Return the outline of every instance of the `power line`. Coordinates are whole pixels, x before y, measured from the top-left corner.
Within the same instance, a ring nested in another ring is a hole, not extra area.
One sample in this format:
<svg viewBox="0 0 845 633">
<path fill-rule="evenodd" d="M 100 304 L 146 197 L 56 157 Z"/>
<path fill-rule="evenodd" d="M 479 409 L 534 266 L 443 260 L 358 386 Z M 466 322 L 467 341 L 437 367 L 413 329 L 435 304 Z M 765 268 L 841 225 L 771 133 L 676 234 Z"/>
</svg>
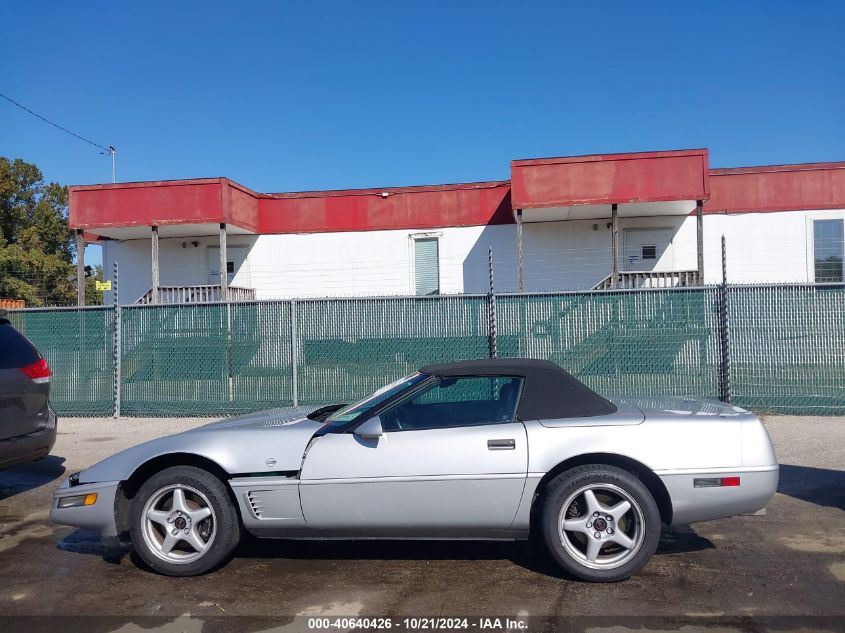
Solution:
<svg viewBox="0 0 845 633">
<path fill-rule="evenodd" d="M 1 97 L 39 119 L 73 136 L 110 154 L 115 150 L 112 146 L 108 147 L 103 146 L 68 129 L 51 121 L 40 115 L 13 99 L 0 92 L 0 97 Z"/>
</svg>

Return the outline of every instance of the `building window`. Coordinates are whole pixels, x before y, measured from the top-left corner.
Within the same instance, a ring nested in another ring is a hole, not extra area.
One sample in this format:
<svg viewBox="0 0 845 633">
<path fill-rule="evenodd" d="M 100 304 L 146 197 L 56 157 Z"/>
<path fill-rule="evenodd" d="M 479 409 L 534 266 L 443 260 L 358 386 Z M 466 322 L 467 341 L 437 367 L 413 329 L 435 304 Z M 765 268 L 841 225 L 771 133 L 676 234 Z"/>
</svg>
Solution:
<svg viewBox="0 0 845 633">
<path fill-rule="evenodd" d="M 656 260 L 656 245 L 642 245 L 642 260 Z"/>
<path fill-rule="evenodd" d="M 815 282 L 843 282 L 843 261 L 845 253 L 845 236 L 843 232 L 843 220 L 815 220 L 813 223 Z"/>
<path fill-rule="evenodd" d="M 440 293 L 439 282 L 439 253 L 438 238 L 418 238 L 414 240 L 415 284 L 416 295 L 436 295 Z"/>
</svg>

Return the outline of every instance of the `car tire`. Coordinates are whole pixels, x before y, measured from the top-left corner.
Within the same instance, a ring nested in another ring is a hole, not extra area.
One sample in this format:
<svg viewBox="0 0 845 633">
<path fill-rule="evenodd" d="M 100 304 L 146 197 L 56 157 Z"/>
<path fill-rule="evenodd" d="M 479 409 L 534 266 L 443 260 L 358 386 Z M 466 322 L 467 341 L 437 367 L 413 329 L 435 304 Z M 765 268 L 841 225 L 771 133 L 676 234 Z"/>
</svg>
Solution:
<svg viewBox="0 0 845 633">
<path fill-rule="evenodd" d="M 561 473 L 549 483 L 542 498 L 541 531 L 547 549 L 563 570 L 577 579 L 592 582 L 617 582 L 628 578 L 642 569 L 657 549 L 661 530 L 661 518 L 656 502 L 647 488 L 635 475 L 623 469 L 608 465 L 583 465 Z"/>
<path fill-rule="evenodd" d="M 144 564 L 154 571 L 169 576 L 191 576 L 204 574 L 217 568 L 229 559 L 240 539 L 241 528 L 238 515 L 224 483 L 216 476 L 202 469 L 188 466 L 176 466 L 160 471 L 143 483 L 131 502 L 130 515 L 130 533 L 134 550 Z"/>
</svg>

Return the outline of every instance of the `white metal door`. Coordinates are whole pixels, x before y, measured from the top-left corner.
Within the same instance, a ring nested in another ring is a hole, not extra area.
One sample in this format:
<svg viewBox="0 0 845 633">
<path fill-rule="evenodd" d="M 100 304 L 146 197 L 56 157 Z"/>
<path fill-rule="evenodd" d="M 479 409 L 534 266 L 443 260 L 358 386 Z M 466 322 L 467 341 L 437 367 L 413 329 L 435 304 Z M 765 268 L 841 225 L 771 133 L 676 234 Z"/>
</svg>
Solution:
<svg viewBox="0 0 845 633">
<path fill-rule="evenodd" d="M 625 229 L 623 237 L 623 260 L 620 264 L 620 270 L 627 271 L 672 270 L 673 266 L 671 248 L 672 230 L 663 228 L 651 228 L 647 229 Z"/>
<path fill-rule="evenodd" d="M 233 285 L 243 287 L 251 287 L 249 269 L 247 262 L 247 249 L 243 247 L 227 247 L 227 275 L 228 285 Z M 219 247 L 208 247 L 208 267 L 209 273 L 208 278 L 210 284 L 220 284 L 219 272 L 220 262 L 220 252 Z"/>
</svg>

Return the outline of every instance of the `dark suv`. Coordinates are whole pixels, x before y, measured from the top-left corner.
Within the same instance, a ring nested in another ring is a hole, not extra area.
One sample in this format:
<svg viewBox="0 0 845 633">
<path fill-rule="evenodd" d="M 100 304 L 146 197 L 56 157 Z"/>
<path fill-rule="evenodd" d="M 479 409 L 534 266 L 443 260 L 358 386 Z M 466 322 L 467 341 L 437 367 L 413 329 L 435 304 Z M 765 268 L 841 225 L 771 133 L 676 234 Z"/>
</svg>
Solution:
<svg viewBox="0 0 845 633">
<path fill-rule="evenodd" d="M 30 341 L 12 326 L 5 310 L 0 310 L 0 469 L 20 462 L 31 461 L 47 455 L 55 443 L 57 422 L 56 415 L 49 406 L 49 397 L 51 369 Z"/>
</svg>

